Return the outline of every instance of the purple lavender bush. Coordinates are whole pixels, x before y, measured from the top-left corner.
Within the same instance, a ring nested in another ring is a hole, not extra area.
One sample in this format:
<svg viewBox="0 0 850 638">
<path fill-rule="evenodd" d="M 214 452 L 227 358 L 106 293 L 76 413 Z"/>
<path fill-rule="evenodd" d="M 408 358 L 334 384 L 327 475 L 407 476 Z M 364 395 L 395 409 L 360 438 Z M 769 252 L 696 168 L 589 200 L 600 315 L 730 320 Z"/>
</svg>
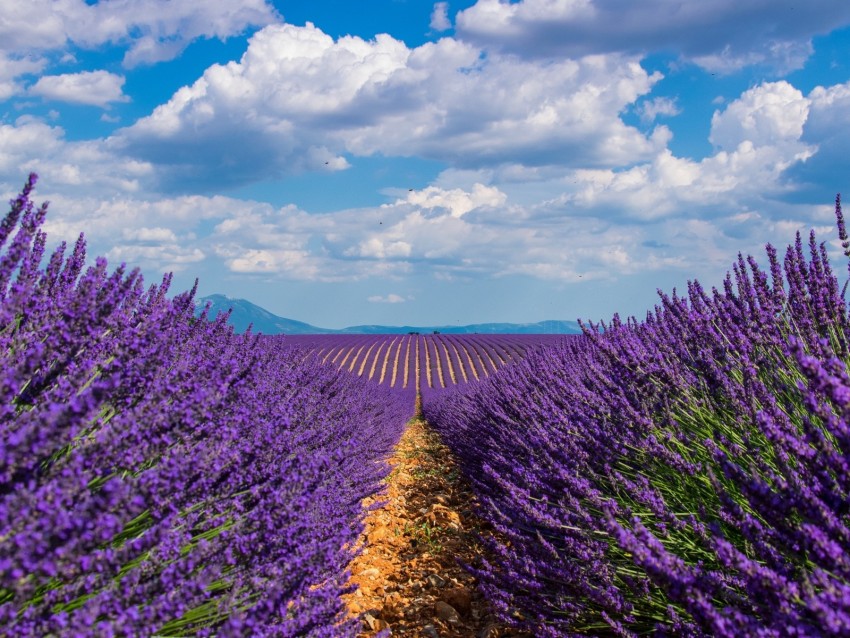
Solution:
<svg viewBox="0 0 850 638">
<path fill-rule="evenodd" d="M 444 393 L 441 401 L 425 404 L 425 414 L 453 448 L 478 496 L 481 515 L 495 527 L 495 539 L 488 542 L 493 557 L 476 568 L 488 595 L 504 621 L 543 637 L 582 634 L 713 636 L 850 636 L 850 325 L 845 298 L 830 267 L 826 248 L 811 235 L 807 252 L 799 235 L 781 262 L 774 247 L 767 246 L 768 272 L 753 259 L 740 257 L 720 289 L 705 290 L 696 282 L 689 283 L 687 296 L 665 295 L 644 321 L 614 319 L 609 325 L 586 325 L 584 334 L 509 366 L 485 382 Z M 836 199 L 839 236 L 849 257 L 850 248 L 839 203 Z"/>
<path fill-rule="evenodd" d="M 193 291 L 168 299 L 169 277 L 146 289 L 139 271 L 120 267 L 110 272 L 103 258 L 86 268 L 85 240 L 81 236 L 68 256 L 63 243 L 45 260 L 44 206 L 34 207 L 30 198 L 37 177 L 32 175 L 0 225 L 0 621 L 7 636 L 57 636 L 354 636 L 359 625 L 346 617 L 340 596 L 346 587 L 346 568 L 362 525 L 361 499 L 377 491 L 388 469 L 382 461 L 397 440 L 412 407 L 389 391 L 336 371 L 283 346 L 281 338 L 233 334 L 224 317 L 194 319 Z"/>
</svg>

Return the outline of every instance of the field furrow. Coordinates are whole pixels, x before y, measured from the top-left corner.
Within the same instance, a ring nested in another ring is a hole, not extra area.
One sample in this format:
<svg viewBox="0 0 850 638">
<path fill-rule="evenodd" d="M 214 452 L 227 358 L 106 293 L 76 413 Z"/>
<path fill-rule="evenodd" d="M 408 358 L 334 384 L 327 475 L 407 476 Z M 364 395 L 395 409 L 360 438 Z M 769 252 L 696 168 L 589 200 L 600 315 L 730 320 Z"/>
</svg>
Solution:
<svg viewBox="0 0 850 638">
<path fill-rule="evenodd" d="M 392 351 L 393 346 L 395 343 L 396 339 L 392 339 L 387 346 L 383 359 L 381 361 L 381 367 L 380 376 L 378 380 L 379 384 L 383 383 L 386 376 L 387 369 Z M 373 373 L 369 375 L 370 380 L 372 379 L 374 372 L 373 368 Z M 383 343 L 381 347 L 383 347 Z M 380 349 L 379 352 L 380 355 Z"/>
<path fill-rule="evenodd" d="M 443 340 L 439 343 L 442 350 L 441 355 L 445 362 L 445 367 L 448 371 L 449 378 L 452 384 L 457 384 L 458 381 L 448 348 L 448 344 Z"/>
<path fill-rule="evenodd" d="M 556 336 L 530 335 L 456 335 L 435 333 L 424 335 L 315 335 L 286 337 L 287 343 L 303 350 L 306 356 L 313 356 L 325 364 L 364 378 L 373 383 L 391 388 L 413 392 L 424 391 L 430 395 L 461 385 L 489 377 L 506 365 L 522 359 L 534 348 L 554 343 L 560 339 Z"/>
<path fill-rule="evenodd" d="M 377 344 L 377 342 L 372 342 L 369 346 L 361 360 L 359 369 L 358 376 L 363 376 L 366 367 L 370 360 L 370 355 L 373 350 Z"/>
</svg>

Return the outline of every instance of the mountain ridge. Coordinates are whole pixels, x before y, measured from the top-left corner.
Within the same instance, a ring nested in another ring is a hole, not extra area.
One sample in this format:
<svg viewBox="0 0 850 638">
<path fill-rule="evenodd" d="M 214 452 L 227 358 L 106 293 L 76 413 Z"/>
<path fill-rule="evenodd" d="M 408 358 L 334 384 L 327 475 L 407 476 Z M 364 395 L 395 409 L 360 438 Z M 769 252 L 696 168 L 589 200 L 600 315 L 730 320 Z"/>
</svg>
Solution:
<svg viewBox="0 0 850 638">
<path fill-rule="evenodd" d="M 374 324 L 359 325 L 338 329 L 320 328 L 304 322 L 278 316 L 263 308 L 244 299 L 232 298 L 222 294 L 212 294 L 200 298 L 195 301 L 197 316 L 209 302 L 210 307 L 208 318 L 213 319 L 220 313 L 232 309 L 229 322 L 238 333 L 245 332 L 250 324 L 253 331 L 269 335 L 276 334 L 383 334 L 430 333 L 437 332 L 451 334 L 576 334 L 582 332 L 576 321 L 550 320 L 533 323 L 516 323 L 496 322 L 472 324 L 461 326 L 453 325 L 431 326 L 390 326 Z"/>
</svg>

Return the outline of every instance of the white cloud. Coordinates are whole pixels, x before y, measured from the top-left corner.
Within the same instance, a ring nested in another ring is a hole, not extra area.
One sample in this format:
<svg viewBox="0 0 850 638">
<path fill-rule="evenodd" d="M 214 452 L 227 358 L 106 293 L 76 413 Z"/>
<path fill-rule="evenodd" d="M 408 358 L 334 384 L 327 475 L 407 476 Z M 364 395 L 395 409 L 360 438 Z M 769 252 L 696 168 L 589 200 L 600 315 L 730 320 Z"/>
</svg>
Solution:
<svg viewBox="0 0 850 638">
<path fill-rule="evenodd" d="M 807 97 L 810 101 L 808 117 L 803 128 L 802 141 L 816 147 L 818 152 L 806 162 L 790 168 L 785 175 L 790 180 L 805 184 L 809 194 L 813 197 L 820 198 L 825 190 L 831 193 L 847 190 L 847 150 L 850 146 L 850 82 L 828 87 L 815 87 Z"/>
<path fill-rule="evenodd" d="M 64 47 L 69 35 L 66 25 L 79 22 L 79 15 L 95 11 L 82 0 L 71 0 L 64 2 L 54 2 L 50 0 L 34 0 L 30 2 L 19 2 L 15 0 L 1 0 L 0 5 L 4 19 L 0 24 L 0 46 L 6 51 L 24 51 L 58 49 Z"/>
<path fill-rule="evenodd" d="M 91 243 L 91 254 L 106 254 L 110 259 L 157 270 L 217 269 L 232 278 L 259 278 L 265 281 L 347 282 L 375 280 L 403 280 L 414 275 L 448 280 L 519 275 L 559 282 L 612 281 L 625 276 L 654 271 L 687 270 L 688 275 L 726 268 L 737 250 L 759 249 L 764 240 L 780 236 L 788 222 L 805 223 L 807 214 L 787 205 L 773 211 L 780 149 L 746 144 L 698 162 L 675 157 L 667 149 L 648 162 L 624 170 L 582 169 L 537 174 L 538 182 L 500 182 L 498 186 L 479 183 L 481 172 L 453 173 L 454 188 L 431 187 L 411 192 L 383 206 L 312 215 L 293 206 L 280 207 L 223 197 L 190 196 L 146 201 L 138 195 L 78 198 L 45 194 L 52 201 L 47 230 L 52 240 L 73 238 L 84 229 Z M 531 204 L 519 204 L 511 193 L 528 188 L 540 194 Z M 59 155 L 67 154 L 59 140 Z M 553 188 L 558 196 L 545 198 Z"/>
<path fill-rule="evenodd" d="M 129 0 L 102 2 L 91 5 L 82 0 L 0 0 L 0 12 L 3 16 L 0 26 L 0 50 L 23 52 L 61 50 L 69 43 L 85 48 L 92 48 L 108 43 L 129 47 L 123 62 L 128 67 L 170 59 L 177 56 L 192 41 L 201 37 L 223 39 L 241 33 L 250 26 L 263 26 L 280 18 L 271 4 L 261 0 L 241 0 L 237 4 L 226 0 L 199 2 L 192 0 Z"/>
<path fill-rule="evenodd" d="M 140 228 L 125 229 L 122 235 L 124 240 L 130 240 L 142 242 L 166 242 L 177 243 L 177 237 L 172 229 L 161 227 L 142 227 Z"/>
<path fill-rule="evenodd" d="M 507 198 L 505 194 L 495 187 L 489 187 L 479 183 L 474 183 L 471 193 L 458 188 L 458 189 L 447 190 L 432 186 L 422 190 L 409 192 L 403 201 L 414 205 L 426 210 L 439 209 L 445 209 L 452 217 L 460 217 L 471 211 L 484 206 L 495 207 L 505 204 Z M 402 203 L 401 199 L 396 203 Z"/>
<path fill-rule="evenodd" d="M 95 254 L 165 270 L 216 265 L 227 277 L 324 282 L 381 279 L 400 280 L 411 275 L 448 279 L 523 275 L 564 282 L 611 279 L 648 271 L 726 267 L 735 250 L 756 246 L 812 219 L 799 207 L 776 202 L 798 185 L 791 171 L 818 163 L 829 148 L 846 149 L 850 118 L 850 85 L 817 88 L 806 96 L 787 82 L 763 83 L 717 107 L 710 132 L 715 154 L 700 161 L 676 156 L 669 150 L 670 130 L 659 125 L 647 136 L 621 122 L 620 115 L 631 108 L 647 121 L 679 112 L 675 100 L 649 95 L 660 75 L 648 75 L 633 58 L 613 53 L 552 61 L 527 59 L 492 51 L 485 55 L 475 46 L 449 38 L 413 49 L 387 35 L 368 41 L 352 37 L 334 40 L 313 26 L 274 25 L 255 35 L 241 61 L 212 67 L 151 114 L 108 140 L 67 141 L 63 129 L 30 117 L 0 126 L 0 185 L 11 194 L 30 170 L 38 170 L 53 203 L 47 225 L 52 238 L 71 238 L 85 229 Z M 164 197 L 170 189 L 224 188 L 297 170 L 343 171 L 360 156 L 379 154 L 433 157 L 452 167 L 426 188 L 399 193 L 386 205 L 314 215 L 290 205 L 282 208 L 224 197 Z M 593 11 L 596 4 L 570 3 L 575 15 Z M 28 58 L 29 69 L 43 63 Z"/>
<path fill-rule="evenodd" d="M 206 256 L 202 251 L 196 248 L 187 248 L 174 243 L 155 246 L 131 245 L 116 245 L 105 254 L 110 263 L 125 263 L 133 267 L 141 267 L 162 272 L 180 272 L 204 260 Z"/>
<path fill-rule="evenodd" d="M 809 134 L 821 139 L 845 132 L 850 114 L 850 82 L 829 87 L 818 86 L 813 89 L 809 96 L 811 105 L 812 117 L 807 120 L 806 129 Z"/>
<path fill-rule="evenodd" d="M 130 99 L 121 91 L 126 79 L 122 76 L 101 70 L 40 77 L 36 83 L 28 90 L 30 94 L 40 96 L 46 99 L 104 107 L 113 102 L 126 102 Z"/>
<path fill-rule="evenodd" d="M 667 148 L 648 161 L 625 169 L 577 169 L 560 182 L 560 192 L 536 205 L 537 215 L 567 214 L 593 216 L 612 214 L 618 219 L 647 221 L 699 217 L 714 220 L 726 215 L 776 204 L 797 186 L 787 173 L 818 156 L 818 146 L 802 138 L 808 123 L 812 100 L 786 82 L 760 84 L 746 91 L 713 115 L 710 140 L 717 148 L 716 153 L 699 161 L 677 157 Z M 544 192 L 558 185 L 538 186 L 538 191 Z M 504 188 L 510 197 L 512 189 Z"/>
<path fill-rule="evenodd" d="M 665 128 L 656 128 L 656 150 L 649 158 L 626 167 L 552 165 L 536 167 L 517 163 L 448 170 L 427 188 L 404 191 L 387 205 L 314 215 L 293 206 L 281 207 L 223 197 L 186 196 L 160 199 L 150 187 L 152 165 L 125 159 L 115 141 L 67 142 L 61 129 L 30 118 L 0 128 L 0 142 L 8 152 L 0 157 L 0 177 L 22 181 L 21 167 L 41 163 L 46 172 L 42 184 L 59 192 L 46 194 L 53 202 L 47 226 L 52 238 L 72 238 L 83 229 L 93 244 L 92 253 L 159 268 L 216 267 L 233 277 L 320 282 L 402 279 L 414 275 L 449 279 L 521 275 L 563 282 L 607 280 L 648 271 L 725 268 L 730 260 L 730 245 L 745 250 L 781 233 L 790 222 L 801 223 L 810 218 L 797 207 L 776 203 L 794 185 L 781 177 L 816 148 L 802 139 L 806 130 L 822 138 L 847 124 L 846 105 L 850 92 L 845 85 L 817 89 L 807 98 L 787 83 L 765 83 L 748 90 L 716 113 L 712 130 L 718 152 L 700 161 L 675 156 L 666 146 Z"/>
<path fill-rule="evenodd" d="M 271 250 L 252 249 L 237 255 L 230 255 L 228 250 L 220 248 L 219 255 L 224 257 L 228 268 L 235 273 L 255 274 L 259 273 L 274 274 L 281 278 L 312 279 L 316 278 L 318 271 L 311 256 L 305 251 Z"/>
<path fill-rule="evenodd" d="M 658 97 L 642 101 L 636 110 L 642 121 L 646 123 L 652 122 L 660 116 L 672 117 L 681 113 L 681 109 L 678 106 L 675 99 L 664 97 Z"/>
<path fill-rule="evenodd" d="M 403 297 L 397 294 L 391 293 L 385 296 L 376 295 L 370 296 L 366 300 L 372 303 L 387 303 L 392 304 L 403 303 L 407 300 Z"/>
<path fill-rule="evenodd" d="M 698 55 L 693 58 L 693 62 L 710 72 L 724 75 L 733 73 L 740 70 L 744 67 L 765 64 L 772 66 L 778 73 L 783 74 L 801 69 L 814 50 L 810 40 L 801 41 L 781 42 L 771 41 L 754 50 L 740 52 L 727 45 L 719 52 L 706 55 Z"/>
<path fill-rule="evenodd" d="M 153 168 L 151 164 L 115 154 L 104 140 L 66 141 L 63 127 L 50 125 L 37 118 L 22 115 L 12 124 L 0 124 L 0 147 L 3 151 L 0 155 L 0 184 L 16 186 L 24 180 L 28 172 L 35 171 L 54 194 L 66 194 L 77 198 L 98 193 L 107 196 L 137 192 L 144 186 L 149 187 Z"/>
<path fill-rule="evenodd" d="M 16 57 L 9 56 L 0 49 L 0 102 L 23 92 L 23 87 L 15 80 L 19 77 L 26 74 L 31 74 L 40 72 L 46 65 L 46 61 L 42 58 L 32 56 Z"/>
<path fill-rule="evenodd" d="M 387 238 L 374 236 L 361 241 L 356 249 L 350 249 L 346 251 L 345 255 L 355 255 L 360 257 L 377 259 L 396 258 L 405 258 L 410 256 L 412 252 L 412 245 L 410 242 L 398 240 L 391 237 Z"/>
<path fill-rule="evenodd" d="M 532 167 L 550 164 L 627 165 L 650 157 L 666 143 L 624 124 L 619 113 L 649 91 L 661 75 L 648 75 L 636 61 L 618 56 L 593 56 L 543 65 L 497 54 L 482 58 L 478 49 L 448 38 L 413 49 L 385 34 L 369 42 L 356 37 L 331 38 L 309 23 L 306 27 L 273 24 L 254 35 L 241 61 L 210 67 L 198 81 L 177 91 L 171 100 L 129 128 L 119 131 L 112 142 L 129 153 L 161 164 L 163 179 L 176 184 L 241 184 L 290 172 L 346 168 L 345 154 L 419 156 L 461 165 L 516 163 Z"/>
<path fill-rule="evenodd" d="M 57 150 L 62 147 L 64 132 L 60 127 L 52 127 L 38 120 L 26 117 L 18 118 L 14 125 L 0 124 L 0 148 L 4 149 L 0 156 L 0 174 L 13 179 L 16 183 L 23 178 L 26 171 L 34 170 L 39 158 L 54 156 Z"/>
<path fill-rule="evenodd" d="M 225 198 L 182 197 L 151 202 L 127 198 L 110 202 L 77 201 L 49 196 L 53 201 L 47 229 L 52 239 L 72 238 L 84 227 L 92 244 L 92 254 L 106 253 L 109 258 L 148 267 L 184 269 L 188 265 L 213 260 L 235 276 L 261 276 L 279 280 L 338 281 L 397 278 L 418 272 L 438 276 L 467 275 L 472 273 L 497 275 L 532 270 L 537 265 L 551 262 L 577 264 L 582 254 L 591 255 L 591 250 L 563 256 L 565 243 L 570 237 L 591 236 L 600 230 L 583 220 L 565 224 L 554 233 L 549 228 L 507 227 L 498 214 L 477 216 L 488 207 L 475 209 L 458 218 L 450 208 L 422 206 L 403 200 L 380 207 L 312 215 L 291 206 L 277 209 L 268 205 Z M 572 271 L 567 269 L 551 277 L 569 278 Z M 465 195 L 474 200 L 474 188 Z"/>
<path fill-rule="evenodd" d="M 700 2 L 682 2 L 678 0 L 648 0 L 638 3 L 627 3 L 617 0 L 480 0 L 473 6 L 457 14 L 455 28 L 460 38 L 494 50 L 506 50 L 522 56 L 543 57 L 581 56 L 589 54 L 618 52 L 635 53 L 663 49 L 676 50 L 685 58 L 716 72 L 726 72 L 754 64 L 766 64 L 782 72 L 800 68 L 811 53 L 811 38 L 850 23 L 850 5 L 836 3 L 831 0 L 818 0 L 790 5 L 778 5 L 771 0 L 754 0 L 742 3 L 736 0 L 704 0 Z"/>
<path fill-rule="evenodd" d="M 434 6 L 430 21 L 430 28 L 438 32 L 445 31 L 451 29 L 452 25 L 448 15 L 448 2 L 437 2 Z"/>
<path fill-rule="evenodd" d="M 179 249 L 190 255 L 197 255 L 196 249 L 207 255 L 214 253 L 215 242 L 211 237 L 211 228 L 214 223 L 261 206 L 255 202 L 246 202 L 219 196 L 213 197 L 187 196 L 150 201 L 137 197 L 116 194 L 111 197 L 95 194 L 91 196 L 69 196 L 48 190 L 52 185 L 50 180 L 42 179 L 39 197 L 51 201 L 45 227 L 51 241 L 72 240 L 83 231 L 92 246 L 89 254 L 109 254 L 130 262 L 144 258 L 144 265 L 166 271 L 164 264 L 154 262 L 155 248 L 177 254 Z M 122 253 L 109 253 L 119 247 Z"/>
<path fill-rule="evenodd" d="M 771 83 L 764 83 L 746 91 L 741 97 L 728 105 L 724 111 L 715 112 L 712 118 L 709 140 L 717 147 L 730 150 L 735 149 L 741 143 L 748 142 L 757 147 L 796 141 L 800 138 L 809 113 L 810 100 L 802 95 L 800 91 L 785 81 Z"/>
</svg>

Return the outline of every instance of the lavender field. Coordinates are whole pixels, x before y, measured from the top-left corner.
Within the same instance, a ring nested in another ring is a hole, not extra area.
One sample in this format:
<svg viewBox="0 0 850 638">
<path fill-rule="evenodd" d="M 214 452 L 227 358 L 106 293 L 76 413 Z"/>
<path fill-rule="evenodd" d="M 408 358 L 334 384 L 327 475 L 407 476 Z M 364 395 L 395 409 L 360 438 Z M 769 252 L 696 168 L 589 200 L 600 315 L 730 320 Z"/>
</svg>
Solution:
<svg viewBox="0 0 850 638">
<path fill-rule="evenodd" d="M 0 226 L 0 337 L 3 356 L 0 410 L 0 620 L 9 636 L 356 636 L 359 620 L 348 616 L 341 600 L 364 515 L 361 500 L 381 491 L 388 457 L 417 405 L 451 450 L 477 497 L 477 514 L 497 532 L 484 538 L 489 557 L 470 567 L 502 624 L 535 635 L 850 636 L 850 326 L 844 289 L 814 233 L 780 252 L 768 245 L 766 270 L 742 255 L 717 289 L 690 282 L 687 293 L 665 295 L 644 320 L 614 318 L 575 337 L 503 335 L 264 336 L 235 334 L 223 317 L 193 317 L 193 291 L 169 297 L 169 278 L 146 287 L 139 270 L 110 269 L 103 258 L 86 267 L 85 239 L 46 255 L 45 207 L 32 204 L 33 175 Z M 839 238 L 850 253 L 839 201 L 835 201 Z"/>
<path fill-rule="evenodd" d="M 489 541 L 494 559 L 478 569 L 483 585 L 505 622 L 543 637 L 582 634 L 717 636 L 850 636 L 850 379 L 848 372 L 850 325 L 844 291 L 830 267 L 826 247 L 811 233 L 806 250 L 799 235 L 782 258 L 768 245 L 769 271 L 762 270 L 753 258 L 740 257 L 721 287 L 708 291 L 694 280 L 685 295 L 661 295 L 661 303 L 642 321 L 613 319 L 608 325 L 587 325 L 585 335 L 532 355 L 482 383 L 444 395 L 440 402 L 425 404 L 426 416 L 453 448 L 480 499 L 482 514 L 500 532 L 499 541 Z M 847 255 L 849 244 L 840 207 L 836 200 L 839 235 Z"/>
<path fill-rule="evenodd" d="M 40 266 L 47 238 L 40 229 L 47 207 L 35 208 L 30 199 L 34 175 L 0 226 L 0 338 L 3 352 L 0 454 L 0 617 L 5 635 L 16 636 L 247 636 L 354 636 L 357 622 L 346 619 L 340 596 L 363 514 L 359 501 L 378 490 L 388 468 L 381 462 L 398 439 L 413 406 L 383 388 L 299 356 L 276 340 L 234 334 L 223 315 L 213 322 L 193 319 L 192 292 L 168 298 L 168 280 L 146 287 L 138 271 L 110 270 L 102 258 L 85 268 L 85 240 L 81 237 L 67 256 L 64 243 Z"/>
<path fill-rule="evenodd" d="M 509 363 L 520 360 L 536 349 L 560 342 L 565 335 L 528 335 L 518 334 L 490 335 L 410 334 L 406 335 L 301 335 L 286 337 L 286 344 L 303 350 L 317 357 L 322 363 L 367 379 L 377 384 L 415 394 L 418 387 L 419 393 L 426 394 L 487 378 Z"/>
</svg>

